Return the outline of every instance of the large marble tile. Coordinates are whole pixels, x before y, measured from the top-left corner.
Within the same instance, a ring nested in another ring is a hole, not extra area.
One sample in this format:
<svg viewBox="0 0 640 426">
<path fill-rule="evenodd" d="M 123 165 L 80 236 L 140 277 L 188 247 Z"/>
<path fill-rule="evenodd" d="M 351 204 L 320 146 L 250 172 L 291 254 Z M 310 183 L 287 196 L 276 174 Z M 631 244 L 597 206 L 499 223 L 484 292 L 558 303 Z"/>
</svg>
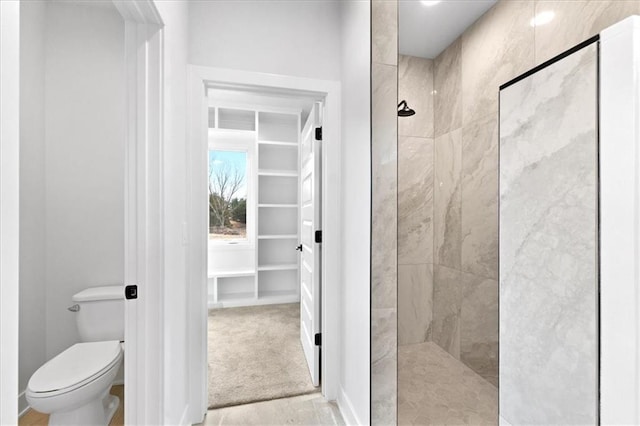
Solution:
<svg viewBox="0 0 640 426">
<path fill-rule="evenodd" d="M 555 14 L 554 19 L 549 23 L 535 28 L 535 63 L 539 64 L 565 51 L 623 19 L 634 14 L 640 14 L 640 0 L 608 0 L 604 1 L 596 0 L 556 0 L 554 1 L 536 1 L 535 10 L 536 14 L 543 12 L 550 11 Z"/>
<path fill-rule="evenodd" d="M 382 64 L 397 65 L 398 61 L 398 9 L 397 0 L 371 0 L 371 18 L 372 22 L 371 26 L 372 40 L 372 62 Z"/>
<path fill-rule="evenodd" d="M 434 265 L 433 284 L 433 308 L 432 331 L 432 341 L 437 344 L 457 359 L 460 359 L 460 327 L 462 300 L 462 293 L 464 274 L 457 270 L 438 265 Z"/>
<path fill-rule="evenodd" d="M 457 39 L 444 51 L 434 60 L 434 86 L 435 92 L 434 99 L 435 135 L 440 136 L 458 128 L 462 125 L 462 84 L 461 39 Z"/>
<path fill-rule="evenodd" d="M 498 425 L 498 392 L 496 388 L 432 342 L 420 344 L 403 346 L 399 349 L 398 360 L 398 425 Z"/>
<path fill-rule="evenodd" d="M 372 306 L 378 308 L 395 308 L 397 287 L 397 192 L 398 188 L 397 171 L 397 111 L 396 107 L 397 91 L 397 72 L 396 67 L 385 65 L 373 64 L 372 73 L 373 94 L 372 99 L 372 167 L 373 176 L 372 207 Z"/>
<path fill-rule="evenodd" d="M 435 139 L 434 174 L 434 263 L 458 269 L 461 267 L 461 183 L 460 185 L 462 162 L 462 130 L 458 129 L 443 135 Z"/>
<path fill-rule="evenodd" d="M 399 265 L 398 270 L 398 345 L 421 343 L 429 340 L 431 335 L 431 329 L 433 298 L 433 276 L 432 265 L 427 264 L 419 265 Z"/>
<path fill-rule="evenodd" d="M 511 424 L 593 424 L 597 422 L 597 247 L 597 47 L 591 45 L 502 91 L 500 122 L 500 412 Z"/>
<path fill-rule="evenodd" d="M 462 270 L 482 276 L 497 279 L 498 259 L 498 119 L 492 115 L 463 127 L 462 135 L 462 164 L 461 231 L 462 239 L 461 254 Z"/>
<path fill-rule="evenodd" d="M 371 359 L 371 423 L 375 425 L 392 425 L 396 423 L 397 403 L 397 309 L 372 309 Z"/>
<path fill-rule="evenodd" d="M 468 124 L 490 114 L 498 114 L 498 93 L 500 85 L 534 67 L 534 31 L 530 24 L 534 11 L 534 0 L 516 1 L 507 0 L 499 2 L 462 35 L 462 110 L 463 124 Z"/>
<path fill-rule="evenodd" d="M 427 138 L 433 138 L 434 130 L 433 67 L 433 60 L 410 56 L 402 55 L 399 57 L 398 74 L 398 103 L 402 100 L 406 100 L 409 106 L 416 112 L 415 115 L 408 117 L 399 117 L 398 122 L 399 135 L 420 137 Z"/>
<path fill-rule="evenodd" d="M 432 263 L 433 257 L 433 139 L 400 136 L 399 141 L 398 170 L 398 264 L 417 264 Z"/>
<path fill-rule="evenodd" d="M 462 285 L 462 295 L 460 325 L 460 358 L 466 365 L 495 386 L 498 386 L 498 361 L 499 315 L 498 284 L 496 280 L 480 277 L 470 274 L 464 274 Z"/>
</svg>

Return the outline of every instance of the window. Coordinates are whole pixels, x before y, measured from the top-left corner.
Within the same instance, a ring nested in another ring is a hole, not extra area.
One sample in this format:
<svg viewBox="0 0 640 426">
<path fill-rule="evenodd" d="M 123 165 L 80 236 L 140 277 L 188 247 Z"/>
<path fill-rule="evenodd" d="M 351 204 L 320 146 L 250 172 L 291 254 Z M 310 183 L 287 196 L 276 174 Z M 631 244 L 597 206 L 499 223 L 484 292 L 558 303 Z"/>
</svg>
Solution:
<svg viewBox="0 0 640 426">
<path fill-rule="evenodd" d="M 247 208 L 249 195 L 248 184 L 249 180 L 248 151 L 210 149 L 209 157 L 209 242 L 247 242 Z"/>
</svg>

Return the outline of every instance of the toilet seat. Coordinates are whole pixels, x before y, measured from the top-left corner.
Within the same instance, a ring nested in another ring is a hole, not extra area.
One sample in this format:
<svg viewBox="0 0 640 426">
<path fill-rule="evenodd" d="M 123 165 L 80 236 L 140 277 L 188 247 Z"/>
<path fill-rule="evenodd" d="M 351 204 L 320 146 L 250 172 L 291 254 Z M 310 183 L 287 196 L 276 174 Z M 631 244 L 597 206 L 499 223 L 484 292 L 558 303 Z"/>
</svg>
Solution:
<svg viewBox="0 0 640 426">
<path fill-rule="evenodd" d="M 119 341 L 101 341 L 75 344 L 46 363 L 35 372 L 28 383 L 27 390 L 31 397 L 38 398 L 46 398 L 74 391 L 95 380 L 111 370 L 115 364 L 120 362 L 122 355 L 122 349 Z"/>
</svg>

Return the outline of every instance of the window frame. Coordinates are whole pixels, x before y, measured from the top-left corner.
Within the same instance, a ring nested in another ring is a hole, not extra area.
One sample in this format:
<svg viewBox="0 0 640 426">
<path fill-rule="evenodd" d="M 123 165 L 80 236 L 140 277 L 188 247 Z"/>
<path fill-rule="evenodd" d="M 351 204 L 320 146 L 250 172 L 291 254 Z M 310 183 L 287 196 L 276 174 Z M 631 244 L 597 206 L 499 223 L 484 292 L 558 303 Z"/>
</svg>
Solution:
<svg viewBox="0 0 640 426">
<path fill-rule="evenodd" d="M 208 249 L 222 249 L 226 250 L 239 249 L 245 250 L 249 248 L 255 247 L 256 224 L 257 194 L 257 175 L 256 146 L 255 132 L 232 132 L 210 129 L 209 132 L 207 156 L 207 171 L 209 166 L 209 155 L 211 151 L 223 151 L 242 152 L 246 153 L 247 159 L 246 173 L 245 178 L 247 189 L 247 194 L 246 213 L 247 217 L 246 228 L 246 239 L 217 240 L 211 240 L 207 232 Z"/>
</svg>

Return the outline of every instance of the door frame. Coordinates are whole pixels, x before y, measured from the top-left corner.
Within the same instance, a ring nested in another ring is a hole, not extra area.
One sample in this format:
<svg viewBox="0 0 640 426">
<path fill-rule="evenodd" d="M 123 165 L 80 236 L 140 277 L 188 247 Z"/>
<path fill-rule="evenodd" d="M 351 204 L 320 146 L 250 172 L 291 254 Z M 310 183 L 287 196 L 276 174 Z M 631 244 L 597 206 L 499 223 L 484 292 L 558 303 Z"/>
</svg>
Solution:
<svg viewBox="0 0 640 426">
<path fill-rule="evenodd" d="M 18 398 L 19 388 L 18 383 L 19 303 L 19 121 L 19 63 L 20 45 L 19 41 L 20 5 L 18 1 L 0 1 L 0 348 L 0 378 L 0 424 L 17 424 L 18 416 Z"/>
<path fill-rule="evenodd" d="M 323 396 L 329 400 L 336 400 L 338 393 L 340 368 L 339 329 L 341 266 L 340 226 L 341 120 L 341 87 L 339 81 L 312 79 L 229 69 L 188 65 L 188 101 L 189 109 L 188 128 L 187 169 L 190 170 L 188 196 L 189 200 L 188 233 L 189 244 L 187 265 L 191 272 L 189 278 L 189 334 L 188 339 L 190 350 L 190 397 L 191 419 L 202 419 L 208 408 L 207 345 L 207 229 L 206 205 L 207 135 L 206 87 L 213 83 L 226 85 L 230 87 L 255 87 L 267 90 L 287 91 L 317 95 L 324 100 L 325 106 L 323 129 L 325 141 L 322 152 L 322 208 L 323 230 L 322 297 L 322 343 L 321 366 L 323 377 L 321 387 Z"/>
<path fill-rule="evenodd" d="M 164 227 L 163 205 L 164 201 L 163 164 L 163 59 L 164 45 L 163 22 L 153 0 L 112 0 L 125 22 L 126 119 L 125 156 L 125 210 L 124 285 L 137 285 L 138 299 L 125 301 L 125 424 L 162 424 L 164 417 L 163 407 L 164 347 Z"/>
</svg>

